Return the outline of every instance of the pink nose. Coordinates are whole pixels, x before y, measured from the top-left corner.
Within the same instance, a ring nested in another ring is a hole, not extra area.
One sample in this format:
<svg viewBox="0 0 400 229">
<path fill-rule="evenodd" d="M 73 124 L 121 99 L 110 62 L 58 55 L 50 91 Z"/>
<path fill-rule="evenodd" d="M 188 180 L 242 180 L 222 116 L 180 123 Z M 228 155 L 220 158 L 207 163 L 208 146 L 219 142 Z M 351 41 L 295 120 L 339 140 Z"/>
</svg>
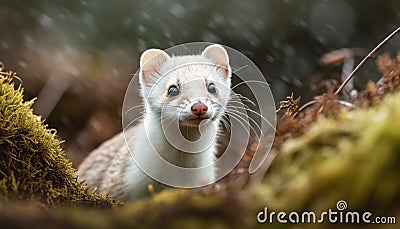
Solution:
<svg viewBox="0 0 400 229">
<path fill-rule="evenodd" d="M 194 104 L 191 108 L 192 113 L 196 115 L 203 115 L 207 112 L 208 108 L 205 104 L 201 102 L 198 102 Z"/>
</svg>

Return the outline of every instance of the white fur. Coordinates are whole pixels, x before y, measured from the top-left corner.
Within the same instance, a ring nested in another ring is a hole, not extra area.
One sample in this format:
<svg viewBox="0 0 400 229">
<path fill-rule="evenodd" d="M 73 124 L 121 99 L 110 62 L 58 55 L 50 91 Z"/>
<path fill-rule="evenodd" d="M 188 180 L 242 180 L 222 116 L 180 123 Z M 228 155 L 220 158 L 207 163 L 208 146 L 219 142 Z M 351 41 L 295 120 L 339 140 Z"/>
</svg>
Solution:
<svg viewBox="0 0 400 229">
<path fill-rule="evenodd" d="M 126 148 L 115 150 L 106 150 L 115 143 L 106 143 L 90 155 L 80 167 L 79 171 L 83 179 L 93 186 L 98 186 L 100 191 L 106 191 L 114 198 L 124 200 L 134 200 L 148 195 L 148 185 L 152 184 L 157 190 L 166 186 L 146 175 L 139 167 L 151 168 L 152 173 L 163 179 L 177 179 L 183 183 L 207 184 L 215 180 L 215 166 L 200 173 L 192 173 L 182 174 L 178 177 L 164 166 L 157 158 L 157 154 L 170 163 L 185 168 L 196 168 L 208 166 L 214 162 L 216 151 L 216 140 L 219 122 L 230 95 L 230 81 L 231 73 L 228 56 L 224 48 L 219 45 L 211 45 L 205 49 L 201 55 L 177 56 L 171 57 L 163 51 L 158 49 L 149 49 L 142 54 L 140 61 L 140 70 L 139 75 L 142 94 L 146 109 L 143 121 L 134 127 L 124 131 L 130 154 L 127 153 Z M 204 103 L 208 108 L 207 112 L 201 116 L 204 122 L 191 112 L 191 107 L 198 102 Z M 161 117 L 166 117 L 170 120 L 177 121 L 179 129 L 168 128 L 164 133 Z M 188 141 L 178 141 L 187 151 L 175 148 L 169 141 L 182 134 Z M 172 85 L 179 85 L 180 94 L 174 98 L 168 97 L 167 90 Z M 190 141 L 196 141 L 200 136 L 209 137 L 209 147 L 204 147 L 202 141 L 197 141 L 198 146 Z M 211 82 L 217 86 L 217 94 L 212 94 L 207 91 L 207 85 Z M 132 160 L 131 155 L 140 160 L 139 166 Z M 196 154 L 186 152 L 196 151 L 197 147 L 203 149 Z M 121 134 L 112 140 L 116 142 L 122 138 Z M 95 162 L 108 163 L 108 165 L 92 164 Z M 201 125 L 201 135 L 199 129 Z M 107 161 L 109 157 L 113 159 Z"/>
</svg>

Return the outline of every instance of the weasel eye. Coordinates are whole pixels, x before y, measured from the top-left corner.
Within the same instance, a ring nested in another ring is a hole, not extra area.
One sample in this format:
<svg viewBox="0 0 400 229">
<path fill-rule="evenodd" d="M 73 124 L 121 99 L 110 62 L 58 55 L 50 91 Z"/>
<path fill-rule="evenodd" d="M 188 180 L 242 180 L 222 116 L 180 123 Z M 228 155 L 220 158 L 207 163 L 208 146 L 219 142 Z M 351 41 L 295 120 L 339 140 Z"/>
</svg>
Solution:
<svg viewBox="0 0 400 229">
<path fill-rule="evenodd" d="M 217 92 L 216 87 L 214 83 L 210 83 L 208 86 L 208 88 L 207 88 L 209 93 L 214 94 L 218 93 Z"/>
<path fill-rule="evenodd" d="M 176 86 L 172 85 L 174 86 L 170 86 L 168 90 L 168 96 L 170 97 L 174 97 L 178 95 L 179 95 L 179 90 Z"/>
</svg>

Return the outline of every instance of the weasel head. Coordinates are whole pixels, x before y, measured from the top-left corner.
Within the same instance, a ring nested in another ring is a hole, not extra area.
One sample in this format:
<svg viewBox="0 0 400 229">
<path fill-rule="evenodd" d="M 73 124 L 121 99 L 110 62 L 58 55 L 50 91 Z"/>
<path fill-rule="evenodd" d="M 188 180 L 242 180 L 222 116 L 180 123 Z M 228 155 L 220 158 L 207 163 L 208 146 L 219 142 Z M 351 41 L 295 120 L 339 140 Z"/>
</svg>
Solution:
<svg viewBox="0 0 400 229">
<path fill-rule="evenodd" d="M 200 55 L 170 56 L 164 51 L 157 49 L 150 49 L 144 52 L 140 59 L 140 69 L 139 73 L 142 96 L 146 104 L 147 112 L 151 112 L 168 120 L 179 120 L 179 124 L 185 126 L 199 126 L 202 121 L 217 121 L 223 115 L 230 96 L 231 72 L 228 55 L 225 49 L 219 45 L 209 45 Z"/>
</svg>

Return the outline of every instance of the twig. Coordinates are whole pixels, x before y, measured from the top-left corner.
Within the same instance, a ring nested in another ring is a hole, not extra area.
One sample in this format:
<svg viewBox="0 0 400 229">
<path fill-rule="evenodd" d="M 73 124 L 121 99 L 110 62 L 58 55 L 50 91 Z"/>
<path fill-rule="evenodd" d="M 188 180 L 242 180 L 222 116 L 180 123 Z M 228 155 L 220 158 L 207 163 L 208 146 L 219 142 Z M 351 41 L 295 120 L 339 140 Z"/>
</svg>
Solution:
<svg viewBox="0 0 400 229">
<path fill-rule="evenodd" d="M 319 101 L 315 99 L 312 100 L 306 103 L 298 109 L 298 111 L 292 116 L 295 117 L 301 112 L 301 111 L 310 106 L 313 104 L 317 103 Z"/>
<path fill-rule="evenodd" d="M 22 79 L 19 77 L 18 77 L 16 72 L 12 71 L 3 71 L 4 69 L 4 65 L 0 60 L 0 77 L 2 77 L 6 78 L 11 82 L 12 79 L 17 79 L 20 83 L 22 86 Z"/>
<path fill-rule="evenodd" d="M 400 31 L 400 27 L 399 27 L 391 33 L 370 52 L 369 52 L 367 56 L 364 57 L 364 58 L 350 74 L 335 92 L 334 95 L 337 96 L 345 86 L 351 79 L 354 75 L 368 59 L 372 57 L 376 51 L 380 48 L 390 39 Z"/>
</svg>

